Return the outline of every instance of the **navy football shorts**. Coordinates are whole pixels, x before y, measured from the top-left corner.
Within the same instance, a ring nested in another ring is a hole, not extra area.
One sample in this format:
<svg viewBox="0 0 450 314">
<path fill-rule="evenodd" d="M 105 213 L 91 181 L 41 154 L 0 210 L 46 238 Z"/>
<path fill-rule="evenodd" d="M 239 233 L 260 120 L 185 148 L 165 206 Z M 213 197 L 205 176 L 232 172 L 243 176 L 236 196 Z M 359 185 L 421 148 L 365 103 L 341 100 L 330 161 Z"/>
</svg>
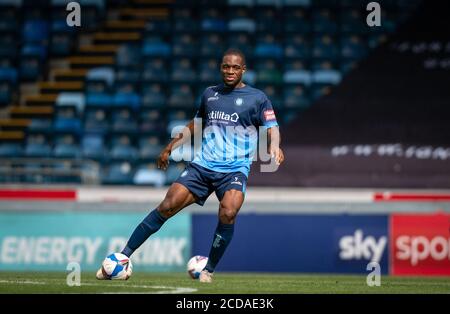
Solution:
<svg viewBox="0 0 450 314">
<path fill-rule="evenodd" d="M 195 163 L 189 163 L 179 177 L 175 182 L 182 184 L 197 197 L 196 203 L 202 206 L 213 191 L 215 193 L 220 202 L 221 201 L 226 191 L 234 189 L 241 191 L 245 194 L 247 178 L 242 172 L 233 172 L 227 173 L 217 172 L 203 167 Z"/>
</svg>

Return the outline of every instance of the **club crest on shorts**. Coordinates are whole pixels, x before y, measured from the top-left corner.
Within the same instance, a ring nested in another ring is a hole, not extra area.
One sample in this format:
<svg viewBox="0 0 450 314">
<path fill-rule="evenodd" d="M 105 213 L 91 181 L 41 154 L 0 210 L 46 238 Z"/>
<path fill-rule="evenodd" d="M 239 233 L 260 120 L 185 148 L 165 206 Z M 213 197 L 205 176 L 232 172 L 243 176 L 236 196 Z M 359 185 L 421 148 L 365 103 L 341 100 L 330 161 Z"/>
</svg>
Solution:
<svg viewBox="0 0 450 314">
<path fill-rule="evenodd" d="M 184 177 L 188 174 L 188 170 L 184 170 L 181 174 L 181 175 L 179 176 Z"/>
<path fill-rule="evenodd" d="M 235 184 L 240 185 L 242 186 L 242 182 L 238 181 L 239 179 L 239 178 L 235 176 L 234 179 L 235 180 L 231 182 L 231 184 Z"/>
</svg>

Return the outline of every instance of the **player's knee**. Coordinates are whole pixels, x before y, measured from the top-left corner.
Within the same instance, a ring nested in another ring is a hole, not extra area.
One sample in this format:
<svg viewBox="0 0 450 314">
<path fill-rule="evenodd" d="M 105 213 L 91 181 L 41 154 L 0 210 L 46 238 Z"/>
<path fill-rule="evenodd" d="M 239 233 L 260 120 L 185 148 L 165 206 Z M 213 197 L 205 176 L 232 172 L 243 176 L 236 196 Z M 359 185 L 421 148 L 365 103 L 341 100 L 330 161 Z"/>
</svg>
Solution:
<svg viewBox="0 0 450 314">
<path fill-rule="evenodd" d="M 221 205 L 220 207 L 219 214 L 219 218 L 222 223 L 227 224 L 231 224 L 235 222 L 236 214 L 237 216 L 237 211 L 229 207 Z"/>
<path fill-rule="evenodd" d="M 165 198 L 161 203 L 158 208 L 158 211 L 163 217 L 168 218 L 169 218 L 175 215 L 177 211 L 176 208 L 175 203 L 172 199 L 168 198 Z"/>
</svg>

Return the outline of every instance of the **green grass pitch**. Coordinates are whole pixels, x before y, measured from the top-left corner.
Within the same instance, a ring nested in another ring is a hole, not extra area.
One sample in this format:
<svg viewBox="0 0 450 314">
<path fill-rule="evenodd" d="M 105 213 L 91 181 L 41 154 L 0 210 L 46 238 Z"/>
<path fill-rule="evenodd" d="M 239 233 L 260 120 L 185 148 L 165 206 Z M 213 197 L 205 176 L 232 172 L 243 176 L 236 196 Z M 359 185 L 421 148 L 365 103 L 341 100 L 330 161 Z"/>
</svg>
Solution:
<svg viewBox="0 0 450 314">
<path fill-rule="evenodd" d="M 32 293 L 128 293 L 191 294 L 285 294 L 309 294 L 313 293 L 328 294 L 354 294 L 373 293 L 390 294 L 398 293 L 413 294 L 433 294 L 450 293 L 450 277 L 403 277 L 381 276 L 381 286 L 369 287 L 366 283 L 366 276 L 360 275 L 326 275 L 290 274 L 232 273 L 216 273 L 212 284 L 206 284 L 190 279 L 186 273 L 136 273 L 127 281 L 99 281 L 95 279 L 94 273 L 83 273 L 81 277 L 81 286 L 68 286 L 66 282 L 67 273 L 49 272 L 0 272 L 0 293 Z"/>
</svg>

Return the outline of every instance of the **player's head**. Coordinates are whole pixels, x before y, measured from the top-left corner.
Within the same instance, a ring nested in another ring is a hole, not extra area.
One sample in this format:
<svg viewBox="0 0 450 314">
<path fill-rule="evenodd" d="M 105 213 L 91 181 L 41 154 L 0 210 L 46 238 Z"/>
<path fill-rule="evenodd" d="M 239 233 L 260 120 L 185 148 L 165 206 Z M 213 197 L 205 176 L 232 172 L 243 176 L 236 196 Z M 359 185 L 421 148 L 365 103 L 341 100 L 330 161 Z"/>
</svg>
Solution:
<svg viewBox="0 0 450 314">
<path fill-rule="evenodd" d="M 224 54 L 222 59 L 221 68 L 221 72 L 223 81 L 226 86 L 231 87 L 235 87 L 241 83 L 243 75 L 246 69 L 246 63 L 244 54 L 238 49 L 230 48 Z"/>
</svg>

